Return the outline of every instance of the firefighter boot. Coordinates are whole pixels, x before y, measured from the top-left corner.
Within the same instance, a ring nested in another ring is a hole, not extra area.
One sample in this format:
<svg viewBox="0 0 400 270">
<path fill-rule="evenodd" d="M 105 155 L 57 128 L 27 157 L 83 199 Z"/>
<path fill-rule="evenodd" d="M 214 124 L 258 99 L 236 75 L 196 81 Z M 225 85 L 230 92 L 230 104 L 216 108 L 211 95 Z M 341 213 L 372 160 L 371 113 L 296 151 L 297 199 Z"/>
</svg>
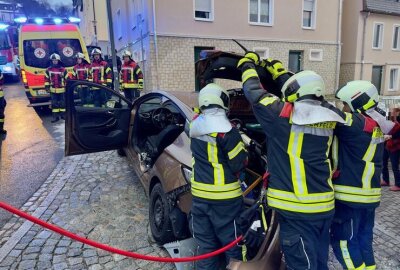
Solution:
<svg viewBox="0 0 400 270">
<path fill-rule="evenodd" d="M 7 132 L 3 127 L 4 123 L 0 123 L 0 140 L 4 140 L 6 138 Z"/>
<path fill-rule="evenodd" d="M 55 123 L 59 121 L 60 119 L 57 113 L 53 113 L 53 120 L 52 118 L 51 123 Z"/>
</svg>

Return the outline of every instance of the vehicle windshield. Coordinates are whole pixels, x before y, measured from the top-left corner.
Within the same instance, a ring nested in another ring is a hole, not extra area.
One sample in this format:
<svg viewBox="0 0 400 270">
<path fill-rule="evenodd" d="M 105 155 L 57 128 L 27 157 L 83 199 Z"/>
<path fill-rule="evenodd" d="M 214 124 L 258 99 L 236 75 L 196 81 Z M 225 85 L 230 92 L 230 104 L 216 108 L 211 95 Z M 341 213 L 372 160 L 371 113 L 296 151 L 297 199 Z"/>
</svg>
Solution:
<svg viewBox="0 0 400 270">
<path fill-rule="evenodd" d="M 37 39 L 35 40 L 27 40 L 23 42 L 25 64 L 30 67 L 43 68 L 48 68 L 51 62 L 50 62 L 49 58 L 51 54 L 56 53 L 60 55 L 62 64 L 66 67 L 70 67 L 74 66 L 76 62 L 74 58 L 75 54 L 82 51 L 79 39 Z"/>
<path fill-rule="evenodd" d="M 10 47 L 10 46 L 7 33 L 4 31 L 0 31 L 0 49 L 9 49 Z"/>
</svg>

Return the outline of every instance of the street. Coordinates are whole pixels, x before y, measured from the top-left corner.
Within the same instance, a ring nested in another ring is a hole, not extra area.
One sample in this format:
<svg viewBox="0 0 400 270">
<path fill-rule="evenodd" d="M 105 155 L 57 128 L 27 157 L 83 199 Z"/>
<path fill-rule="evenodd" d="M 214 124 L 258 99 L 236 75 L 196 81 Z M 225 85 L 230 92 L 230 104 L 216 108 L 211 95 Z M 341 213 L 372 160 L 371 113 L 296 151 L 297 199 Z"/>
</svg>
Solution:
<svg viewBox="0 0 400 270">
<path fill-rule="evenodd" d="M 5 127 L 8 131 L 7 139 L 2 142 L 0 140 L 0 196 L 1 200 L 9 202 L 17 207 L 21 207 L 43 183 L 53 170 L 63 156 L 63 121 L 55 125 L 50 123 L 51 115 L 50 110 L 38 110 L 39 114 L 32 108 L 27 106 L 29 103 L 24 91 L 23 85 L 19 83 L 17 84 L 7 84 L 3 86 L 7 102 Z M 4 225 L 12 215 L 0 210 L 0 227 Z"/>
</svg>

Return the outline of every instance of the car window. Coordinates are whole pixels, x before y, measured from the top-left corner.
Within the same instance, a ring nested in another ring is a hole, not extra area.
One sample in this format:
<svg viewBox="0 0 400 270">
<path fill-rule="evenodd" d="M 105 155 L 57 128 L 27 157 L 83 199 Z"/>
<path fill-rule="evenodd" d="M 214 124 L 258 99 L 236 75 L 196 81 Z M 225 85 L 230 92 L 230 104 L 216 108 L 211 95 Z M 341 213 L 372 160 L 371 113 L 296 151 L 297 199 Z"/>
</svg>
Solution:
<svg viewBox="0 0 400 270">
<path fill-rule="evenodd" d="M 160 97 L 153 97 L 141 103 L 138 110 L 139 114 L 147 113 L 151 113 L 153 110 L 159 108 L 162 102 L 162 98 Z"/>
<path fill-rule="evenodd" d="M 107 88 L 99 86 L 94 87 L 84 84 L 77 84 L 74 88 L 74 103 L 75 107 L 94 107 L 114 109 L 125 109 L 129 108 L 128 103 L 115 93 L 110 90 L 107 90 Z"/>
<path fill-rule="evenodd" d="M 23 43 L 25 62 L 27 66 L 39 68 L 47 68 L 50 64 L 49 58 L 51 54 L 56 53 L 60 55 L 62 64 L 66 67 L 71 67 L 75 65 L 76 61 L 74 58 L 77 52 L 82 52 L 82 48 L 78 39 L 37 39 L 33 40 L 25 40 Z"/>
</svg>

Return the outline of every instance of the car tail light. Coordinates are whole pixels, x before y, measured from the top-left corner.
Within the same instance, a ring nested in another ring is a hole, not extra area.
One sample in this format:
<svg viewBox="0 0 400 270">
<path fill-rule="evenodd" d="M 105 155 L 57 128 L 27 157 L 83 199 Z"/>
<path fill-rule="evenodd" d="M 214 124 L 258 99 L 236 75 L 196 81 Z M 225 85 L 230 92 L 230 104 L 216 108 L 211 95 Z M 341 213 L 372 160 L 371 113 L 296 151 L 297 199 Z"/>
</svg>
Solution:
<svg viewBox="0 0 400 270">
<path fill-rule="evenodd" d="M 191 182 L 192 172 L 192 170 L 190 168 L 182 166 L 182 172 L 186 181 L 189 183 Z"/>
</svg>

